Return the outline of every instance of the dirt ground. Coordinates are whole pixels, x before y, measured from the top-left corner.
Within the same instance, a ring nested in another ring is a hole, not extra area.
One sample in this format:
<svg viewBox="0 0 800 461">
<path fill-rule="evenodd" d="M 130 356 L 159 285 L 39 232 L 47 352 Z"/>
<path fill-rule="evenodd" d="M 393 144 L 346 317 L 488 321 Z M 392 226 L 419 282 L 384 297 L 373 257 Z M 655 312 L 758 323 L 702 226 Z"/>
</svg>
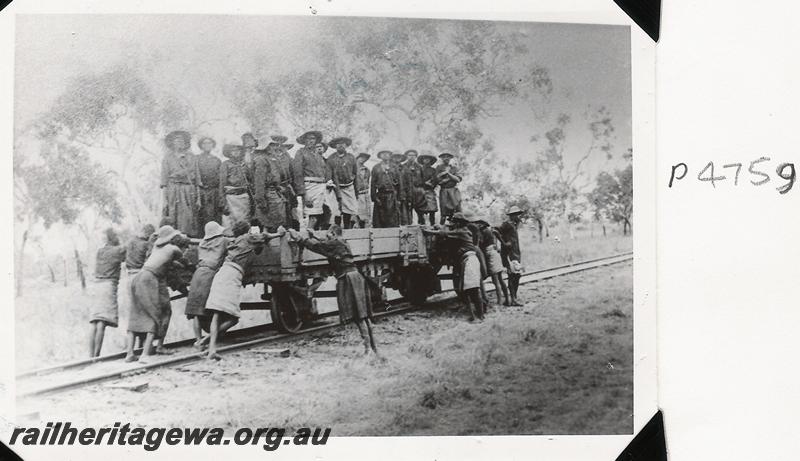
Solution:
<svg viewBox="0 0 800 461">
<path fill-rule="evenodd" d="M 524 307 L 501 307 L 491 311 L 484 322 L 469 323 L 464 312 L 452 311 L 453 303 L 376 321 L 378 348 L 385 360 L 362 358 L 357 331 L 352 327 L 317 336 L 225 355 L 221 362 L 197 362 L 127 378 L 127 382 L 147 382 L 150 386 L 142 392 L 112 389 L 103 384 L 23 403 L 26 412 L 36 410 L 41 421 L 71 421 L 73 425 L 111 426 L 115 421 L 151 426 L 204 427 L 280 427 L 331 426 L 333 435 L 606 434 L 631 434 L 633 401 L 632 264 L 626 263 L 520 287 Z M 290 357 L 279 357 L 274 349 L 290 348 Z"/>
</svg>

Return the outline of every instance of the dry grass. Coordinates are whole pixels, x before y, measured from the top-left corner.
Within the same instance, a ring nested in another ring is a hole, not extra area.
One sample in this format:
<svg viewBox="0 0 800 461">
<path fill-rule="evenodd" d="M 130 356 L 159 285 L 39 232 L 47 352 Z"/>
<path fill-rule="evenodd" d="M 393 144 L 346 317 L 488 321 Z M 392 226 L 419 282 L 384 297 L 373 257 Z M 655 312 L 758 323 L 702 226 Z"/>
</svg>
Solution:
<svg viewBox="0 0 800 461">
<path fill-rule="evenodd" d="M 292 355 L 285 359 L 256 349 L 228 355 L 221 363 L 197 363 L 136 377 L 150 381 L 150 388 L 143 394 L 94 387 L 36 402 L 44 420 L 69 419 L 75 424 L 103 425 L 123 420 L 141 424 L 175 426 L 221 425 L 227 428 L 247 426 L 331 426 L 335 435 L 591 434 L 616 434 L 632 432 L 633 382 L 632 332 L 632 266 L 623 264 L 524 286 L 521 293 L 525 307 L 494 309 L 483 323 L 467 323 L 464 314 L 446 309 L 454 303 L 428 310 L 380 320 L 374 328 L 386 362 L 361 358 L 359 340 L 353 328 L 271 347 L 291 347 Z"/>
</svg>

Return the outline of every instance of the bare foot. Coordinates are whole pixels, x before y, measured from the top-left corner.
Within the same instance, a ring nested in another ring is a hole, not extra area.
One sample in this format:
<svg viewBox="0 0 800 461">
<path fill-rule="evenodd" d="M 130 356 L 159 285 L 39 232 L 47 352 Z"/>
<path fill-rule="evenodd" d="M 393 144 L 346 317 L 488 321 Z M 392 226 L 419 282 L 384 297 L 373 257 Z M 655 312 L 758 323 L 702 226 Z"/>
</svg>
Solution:
<svg viewBox="0 0 800 461">
<path fill-rule="evenodd" d="M 222 360 L 221 356 L 220 356 L 216 353 L 209 353 L 209 354 L 206 359 L 218 361 Z"/>
<path fill-rule="evenodd" d="M 155 352 L 158 355 L 171 355 L 175 354 L 175 351 L 163 348 L 157 348 Z"/>
<path fill-rule="evenodd" d="M 138 358 L 139 363 L 143 364 L 147 364 L 152 363 L 153 358 L 152 355 L 148 354 L 143 354 Z"/>
<path fill-rule="evenodd" d="M 129 362 L 127 363 L 139 361 L 138 360 L 140 359 L 137 356 L 133 355 L 126 355 L 124 362 Z"/>
</svg>

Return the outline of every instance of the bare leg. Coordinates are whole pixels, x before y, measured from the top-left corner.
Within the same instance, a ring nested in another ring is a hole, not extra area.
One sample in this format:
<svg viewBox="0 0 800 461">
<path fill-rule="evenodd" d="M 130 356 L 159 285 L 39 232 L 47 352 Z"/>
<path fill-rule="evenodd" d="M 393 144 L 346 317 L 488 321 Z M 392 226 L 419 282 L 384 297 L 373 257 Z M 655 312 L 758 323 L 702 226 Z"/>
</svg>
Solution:
<svg viewBox="0 0 800 461">
<path fill-rule="evenodd" d="M 471 295 L 479 290 L 475 289 L 470 289 L 464 291 L 463 295 L 463 299 L 467 307 L 470 314 L 469 321 L 474 321 L 476 317 L 476 309 L 477 305 L 475 305 L 472 301 L 473 296 Z"/>
<path fill-rule="evenodd" d="M 471 309 L 471 313 L 477 313 L 477 317 L 483 321 L 485 310 L 481 297 L 480 290 L 478 289 L 470 289 L 468 292 L 468 298 L 472 307 L 473 304 L 475 307 L 475 309 Z"/>
<path fill-rule="evenodd" d="M 140 357 L 140 362 L 144 363 L 148 361 L 152 355 L 152 347 L 154 339 L 154 333 L 148 332 L 145 338 L 142 348 L 142 353 Z"/>
<path fill-rule="evenodd" d="M 127 335 L 126 348 L 126 353 L 125 362 L 132 362 L 137 360 L 133 352 L 136 340 L 136 335 L 134 332 L 128 331 Z"/>
<path fill-rule="evenodd" d="M 506 285 L 502 277 L 502 273 L 497 273 L 492 275 L 493 284 L 494 284 L 497 297 L 498 304 L 502 303 L 501 302 L 501 289 L 505 300 L 506 301 L 502 304 L 506 306 L 510 305 L 508 290 Z"/>
<path fill-rule="evenodd" d="M 369 341 L 372 349 L 377 355 L 377 351 L 376 344 L 374 338 L 371 321 L 367 317 L 364 321 L 367 327 L 367 331 L 369 336 Z"/>
<path fill-rule="evenodd" d="M 199 346 L 202 340 L 202 332 L 200 324 L 200 321 L 198 316 L 194 316 L 192 319 L 192 324 L 194 333 L 196 340 L 194 345 Z"/>
<path fill-rule="evenodd" d="M 96 321 L 95 324 L 95 334 L 93 342 L 94 346 L 93 357 L 99 357 L 101 352 L 104 338 L 104 332 L 106 327 L 106 323 L 102 321 Z"/>
<path fill-rule="evenodd" d="M 511 304 L 517 306 L 521 306 L 522 304 L 518 302 L 517 298 L 518 286 L 519 286 L 520 274 L 509 274 L 508 279 L 508 286 L 510 294 L 511 300 Z"/>
<path fill-rule="evenodd" d="M 364 343 L 364 354 L 367 355 L 370 353 L 370 339 L 367 335 L 367 333 L 365 330 L 364 320 L 358 320 L 354 323 L 356 323 L 358 329 L 361 337 Z"/>
<path fill-rule="evenodd" d="M 217 353 L 217 344 L 220 334 L 224 334 L 229 329 L 238 323 L 238 319 L 236 318 L 225 320 L 221 318 L 222 314 L 218 312 L 215 312 L 212 319 L 210 331 L 210 337 L 208 353 L 208 358 L 211 359 L 220 360 L 221 358 Z"/>
<path fill-rule="evenodd" d="M 90 324 L 89 347 L 90 354 L 89 356 L 90 358 L 95 357 L 95 341 L 97 325 L 98 321 L 92 321 Z"/>
</svg>

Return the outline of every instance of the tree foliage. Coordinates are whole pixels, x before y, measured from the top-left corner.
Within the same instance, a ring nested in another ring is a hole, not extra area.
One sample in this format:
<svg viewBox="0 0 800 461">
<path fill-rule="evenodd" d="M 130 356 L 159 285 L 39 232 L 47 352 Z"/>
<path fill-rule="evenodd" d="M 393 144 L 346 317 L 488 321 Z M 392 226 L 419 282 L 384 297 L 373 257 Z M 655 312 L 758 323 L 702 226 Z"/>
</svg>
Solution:
<svg viewBox="0 0 800 461">
<path fill-rule="evenodd" d="M 623 233 L 627 234 L 627 232 L 631 227 L 631 221 L 633 209 L 633 170 L 631 163 L 624 168 L 615 170 L 611 173 L 602 171 L 596 178 L 596 187 L 586 196 L 593 207 L 595 219 L 607 219 L 613 222 L 623 223 Z"/>
</svg>

